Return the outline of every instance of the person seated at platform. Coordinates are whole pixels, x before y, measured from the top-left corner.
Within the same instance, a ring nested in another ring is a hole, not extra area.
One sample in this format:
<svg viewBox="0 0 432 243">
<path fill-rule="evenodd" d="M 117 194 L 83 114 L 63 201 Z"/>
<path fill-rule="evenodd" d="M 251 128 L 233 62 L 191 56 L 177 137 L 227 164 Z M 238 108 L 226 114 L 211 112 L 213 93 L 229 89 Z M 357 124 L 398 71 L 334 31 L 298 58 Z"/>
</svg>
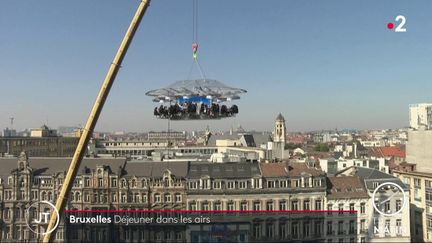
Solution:
<svg viewBox="0 0 432 243">
<path fill-rule="evenodd" d="M 228 109 L 226 105 L 222 105 L 221 108 L 220 112 L 222 116 L 227 116 L 228 114 Z"/>
<path fill-rule="evenodd" d="M 230 113 L 234 114 L 238 114 L 238 106 L 237 105 L 233 105 L 232 107 L 231 105 L 230 112 Z"/>
</svg>

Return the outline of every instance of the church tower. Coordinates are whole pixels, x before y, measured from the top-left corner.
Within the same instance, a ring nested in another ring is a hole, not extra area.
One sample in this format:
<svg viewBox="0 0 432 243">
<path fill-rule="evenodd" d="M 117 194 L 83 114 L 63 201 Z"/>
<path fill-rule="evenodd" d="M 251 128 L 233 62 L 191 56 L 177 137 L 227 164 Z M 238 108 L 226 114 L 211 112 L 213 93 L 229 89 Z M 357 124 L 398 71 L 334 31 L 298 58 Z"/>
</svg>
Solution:
<svg viewBox="0 0 432 243">
<path fill-rule="evenodd" d="M 273 159 L 284 159 L 284 153 L 286 141 L 286 132 L 285 119 L 280 112 L 276 119 L 273 137 Z"/>
<path fill-rule="evenodd" d="M 282 116 L 280 112 L 276 119 L 274 131 L 274 138 L 273 140 L 276 144 L 278 142 L 280 143 L 284 143 L 285 145 L 286 133 L 285 120 L 283 116 Z"/>
</svg>

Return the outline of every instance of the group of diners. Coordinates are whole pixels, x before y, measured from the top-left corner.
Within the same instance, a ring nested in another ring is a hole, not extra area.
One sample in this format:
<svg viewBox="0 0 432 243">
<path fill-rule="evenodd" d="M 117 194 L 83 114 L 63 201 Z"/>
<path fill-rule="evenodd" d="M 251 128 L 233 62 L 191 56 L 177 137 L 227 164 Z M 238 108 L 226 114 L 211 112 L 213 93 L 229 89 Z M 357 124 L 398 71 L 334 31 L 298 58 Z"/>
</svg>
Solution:
<svg viewBox="0 0 432 243">
<path fill-rule="evenodd" d="M 239 112 L 238 106 L 233 104 L 230 108 L 226 105 L 221 105 L 217 103 L 206 104 L 202 102 L 185 102 L 181 103 L 177 102 L 176 103 L 168 106 L 162 104 L 158 107 L 154 107 L 154 115 L 160 118 L 169 119 L 216 119 L 224 117 L 229 117 L 233 116 Z"/>
</svg>

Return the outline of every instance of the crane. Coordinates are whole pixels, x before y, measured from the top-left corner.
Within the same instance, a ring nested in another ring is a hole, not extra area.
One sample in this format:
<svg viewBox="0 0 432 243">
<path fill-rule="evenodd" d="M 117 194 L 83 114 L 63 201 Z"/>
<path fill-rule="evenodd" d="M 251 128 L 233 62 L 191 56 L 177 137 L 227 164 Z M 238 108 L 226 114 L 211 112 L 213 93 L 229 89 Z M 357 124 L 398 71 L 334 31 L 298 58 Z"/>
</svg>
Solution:
<svg viewBox="0 0 432 243">
<path fill-rule="evenodd" d="M 129 46 L 144 15 L 150 3 L 150 0 L 141 0 L 134 16 L 133 17 L 115 56 L 109 68 L 88 118 L 84 128 L 67 173 L 62 187 L 57 199 L 55 206 L 59 214 L 52 214 L 43 241 L 44 243 L 52 242 L 56 224 L 58 219 L 57 217 L 61 218 L 61 214 L 62 214 L 67 201 L 67 196 L 70 192 L 73 184 L 73 182 L 83 158 L 92 133 L 94 129 L 107 97 L 116 77 Z"/>
</svg>

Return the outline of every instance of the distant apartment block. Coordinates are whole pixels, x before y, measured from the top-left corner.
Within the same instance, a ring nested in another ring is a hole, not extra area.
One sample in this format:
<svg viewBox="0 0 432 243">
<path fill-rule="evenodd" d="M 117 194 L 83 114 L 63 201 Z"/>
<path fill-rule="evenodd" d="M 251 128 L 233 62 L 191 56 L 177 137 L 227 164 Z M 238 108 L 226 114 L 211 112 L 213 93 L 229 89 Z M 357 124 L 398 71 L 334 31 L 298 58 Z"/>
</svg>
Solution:
<svg viewBox="0 0 432 243">
<path fill-rule="evenodd" d="M 174 140 L 185 141 L 186 139 L 186 133 L 184 132 L 178 132 L 172 131 L 170 132 L 149 132 L 148 135 L 148 140 L 150 141 L 163 140 L 161 141 Z"/>
<path fill-rule="evenodd" d="M 406 146 L 406 161 L 410 163 L 416 164 L 418 171 L 432 173 L 432 168 L 431 164 L 432 156 L 432 151 L 431 147 L 432 141 L 432 130 L 409 130 L 408 133 L 408 142 Z"/>
<path fill-rule="evenodd" d="M 18 156 L 22 151 L 26 151 L 29 156 L 36 157 L 72 157 L 77 145 L 79 138 L 59 137 L 0 137 L 0 156 Z"/>
<path fill-rule="evenodd" d="M 384 158 L 376 158 L 372 157 L 367 159 L 344 159 L 340 158 L 340 159 L 333 158 L 323 159 L 319 159 L 320 165 L 323 171 L 329 174 L 335 174 L 340 171 L 353 166 L 357 167 L 361 167 L 375 169 L 385 173 L 389 173 L 389 168 Z"/>
<path fill-rule="evenodd" d="M 410 127 L 414 129 L 419 130 L 422 126 L 427 129 L 431 129 L 432 125 L 432 103 L 422 103 L 418 104 L 411 104 L 409 107 L 409 123 Z"/>
<path fill-rule="evenodd" d="M 50 129 L 48 126 L 44 125 L 42 127 L 34 129 L 31 130 L 30 136 L 33 137 L 57 137 L 57 131 L 53 129 Z"/>
</svg>

